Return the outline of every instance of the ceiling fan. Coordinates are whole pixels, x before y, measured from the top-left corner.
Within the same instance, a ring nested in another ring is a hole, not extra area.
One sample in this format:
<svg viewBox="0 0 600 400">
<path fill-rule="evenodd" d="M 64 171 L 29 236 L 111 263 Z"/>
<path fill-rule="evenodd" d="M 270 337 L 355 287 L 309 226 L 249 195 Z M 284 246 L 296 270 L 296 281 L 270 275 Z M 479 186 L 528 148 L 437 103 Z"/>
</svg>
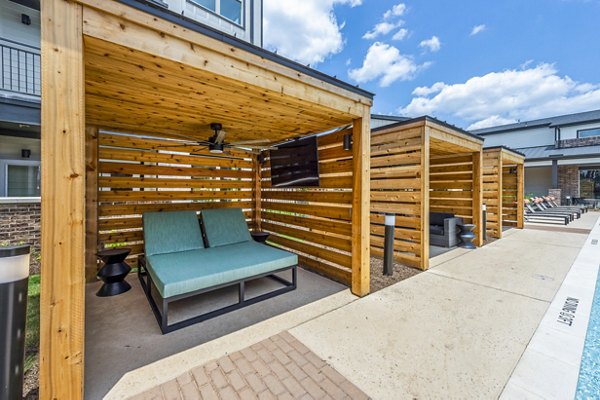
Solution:
<svg viewBox="0 0 600 400">
<path fill-rule="evenodd" d="M 200 147 L 197 149 L 191 151 L 190 154 L 196 154 L 200 149 L 207 148 L 209 152 L 218 156 L 222 154 L 228 155 L 227 149 L 233 148 L 245 150 L 249 150 L 253 153 L 259 153 L 260 151 L 273 149 L 274 147 L 268 145 L 269 140 L 264 139 L 260 139 L 230 142 L 226 142 L 225 140 L 227 133 L 223 128 L 221 123 L 210 123 L 210 129 L 215 133 L 206 140 L 200 140 L 191 137 L 178 134 L 171 134 L 171 135 L 185 140 L 186 141 L 176 144 L 155 146 L 158 148 L 180 147 L 188 145 Z M 222 157 L 220 158 L 240 159 L 237 157 Z"/>
</svg>

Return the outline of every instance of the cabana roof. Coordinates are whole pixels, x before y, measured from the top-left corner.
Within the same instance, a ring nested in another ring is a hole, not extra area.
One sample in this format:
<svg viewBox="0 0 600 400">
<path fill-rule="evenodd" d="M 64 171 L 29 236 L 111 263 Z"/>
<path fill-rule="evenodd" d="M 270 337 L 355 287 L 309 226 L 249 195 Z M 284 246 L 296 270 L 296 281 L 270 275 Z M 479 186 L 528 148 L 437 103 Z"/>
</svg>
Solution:
<svg viewBox="0 0 600 400">
<path fill-rule="evenodd" d="M 228 134 L 227 141 L 251 140 L 258 138 L 276 142 L 298 136 L 316 133 L 347 124 L 363 112 L 363 107 L 372 105 L 372 94 L 332 78 L 324 80 L 325 75 L 292 62 L 281 63 L 281 57 L 266 57 L 267 52 L 243 42 L 221 34 L 219 38 L 206 37 L 204 33 L 174 25 L 166 20 L 154 19 L 150 23 L 148 14 L 116 3 L 85 1 L 83 32 L 84 39 L 86 122 L 103 128 L 138 133 L 193 137 L 205 140 L 211 133 L 208 126 L 212 122 L 221 122 Z"/>
<path fill-rule="evenodd" d="M 430 149 L 430 155 L 448 155 L 466 152 L 480 151 L 485 139 L 452 125 L 429 116 L 422 116 L 377 128 L 372 130 L 372 136 L 388 130 L 399 130 L 408 129 L 413 125 L 422 125 L 434 127 L 429 133 Z"/>
<path fill-rule="evenodd" d="M 501 145 L 503 146 L 494 146 L 484 147 L 484 151 L 488 152 L 489 151 L 494 151 L 499 150 L 502 154 L 503 160 L 504 160 L 510 163 L 511 162 L 518 164 L 524 163 L 526 155 L 523 153 L 511 148 Z"/>
</svg>

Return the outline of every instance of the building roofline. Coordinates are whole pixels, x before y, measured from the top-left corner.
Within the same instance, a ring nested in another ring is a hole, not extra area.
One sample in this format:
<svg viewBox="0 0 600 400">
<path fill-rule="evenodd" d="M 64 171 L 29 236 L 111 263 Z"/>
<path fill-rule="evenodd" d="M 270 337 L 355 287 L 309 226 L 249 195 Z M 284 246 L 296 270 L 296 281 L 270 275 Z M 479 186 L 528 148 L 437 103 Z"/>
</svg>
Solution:
<svg viewBox="0 0 600 400">
<path fill-rule="evenodd" d="M 401 126 L 410 124 L 412 123 L 425 121 L 426 122 L 431 122 L 445 127 L 456 131 L 479 141 L 483 143 L 484 139 L 479 136 L 460 128 L 432 117 L 427 115 L 402 121 L 392 124 L 372 129 L 372 132 L 376 132 L 380 130 L 383 130 Z"/>
<path fill-rule="evenodd" d="M 498 145 L 500 146 L 496 146 L 484 147 L 483 150 L 491 150 L 500 149 L 508 151 L 515 154 L 519 155 L 523 157 L 527 157 L 526 156 L 525 154 L 518 151 L 509 147 L 502 145 Z"/>
<path fill-rule="evenodd" d="M 600 116 L 596 115 L 600 112 L 600 110 L 592 110 L 577 113 L 567 114 L 544 118 L 510 124 L 472 130 L 473 133 L 482 136 L 492 134 L 500 133 L 546 126 L 547 127 L 556 127 L 576 125 L 584 123 L 600 122 Z M 556 122 L 567 117 L 580 116 L 586 114 L 594 115 L 587 119 L 584 118 L 578 121 L 570 121 L 568 120 L 563 123 Z"/>
<path fill-rule="evenodd" d="M 372 114 L 371 113 L 371 118 L 374 119 L 384 120 L 391 121 L 404 122 L 402 121 L 410 120 L 410 118 L 408 117 L 396 116 L 392 115 Z"/>
<path fill-rule="evenodd" d="M 179 25 L 191 30 L 249 52 L 265 59 L 272 61 L 306 75 L 323 81 L 356 94 L 372 99 L 375 94 L 326 74 L 274 53 L 250 43 L 225 33 L 167 9 L 147 0 L 117 0 L 118 2 L 160 18 Z"/>
</svg>

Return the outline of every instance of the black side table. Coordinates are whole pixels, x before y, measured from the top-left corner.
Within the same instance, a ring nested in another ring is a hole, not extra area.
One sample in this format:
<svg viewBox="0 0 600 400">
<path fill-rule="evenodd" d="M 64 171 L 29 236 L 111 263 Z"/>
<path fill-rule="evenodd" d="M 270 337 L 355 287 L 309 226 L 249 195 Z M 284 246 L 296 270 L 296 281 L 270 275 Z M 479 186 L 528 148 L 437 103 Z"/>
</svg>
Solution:
<svg viewBox="0 0 600 400">
<path fill-rule="evenodd" d="M 131 285 L 124 280 L 127 275 L 131 271 L 131 267 L 125 262 L 125 258 L 127 257 L 131 250 L 130 248 L 117 248 L 115 249 L 108 249 L 99 251 L 97 255 L 104 263 L 96 276 L 104 282 L 104 283 L 95 295 L 103 297 L 118 295 L 131 289 Z"/>
<path fill-rule="evenodd" d="M 266 232 L 254 231 L 252 232 L 250 232 L 253 239 L 257 242 L 261 243 L 265 243 L 268 238 L 270 235 L 270 234 Z"/>
<path fill-rule="evenodd" d="M 460 231 L 460 237 L 462 242 L 460 245 L 460 247 L 468 249 L 476 249 L 475 245 L 473 243 L 474 238 L 475 240 L 475 235 L 473 231 L 476 225 L 472 224 L 458 224 Z"/>
</svg>

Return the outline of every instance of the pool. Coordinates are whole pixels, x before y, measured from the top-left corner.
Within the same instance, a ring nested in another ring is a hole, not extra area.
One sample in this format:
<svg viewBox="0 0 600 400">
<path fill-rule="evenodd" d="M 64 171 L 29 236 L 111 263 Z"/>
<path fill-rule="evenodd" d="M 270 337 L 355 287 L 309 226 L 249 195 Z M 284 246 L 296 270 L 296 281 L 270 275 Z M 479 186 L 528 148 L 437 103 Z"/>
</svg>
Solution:
<svg viewBox="0 0 600 400">
<path fill-rule="evenodd" d="M 600 398 L 600 274 L 599 272 L 596 284 L 592 306 L 583 352 L 580 369 L 575 399 L 596 399 Z"/>
</svg>

